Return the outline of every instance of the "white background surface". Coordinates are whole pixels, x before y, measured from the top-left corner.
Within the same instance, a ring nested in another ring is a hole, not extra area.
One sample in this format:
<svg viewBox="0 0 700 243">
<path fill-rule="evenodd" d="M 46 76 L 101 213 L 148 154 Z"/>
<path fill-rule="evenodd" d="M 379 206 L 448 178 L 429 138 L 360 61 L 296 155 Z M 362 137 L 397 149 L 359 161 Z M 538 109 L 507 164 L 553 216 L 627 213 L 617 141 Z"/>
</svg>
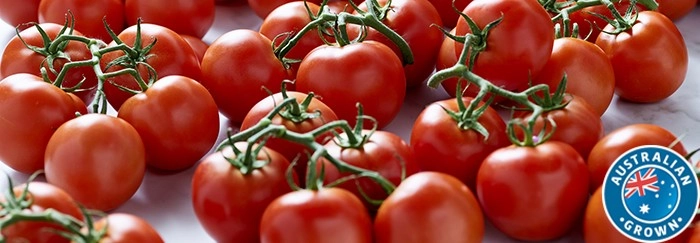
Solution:
<svg viewBox="0 0 700 243">
<path fill-rule="evenodd" d="M 676 23 L 683 34 L 690 54 L 689 67 L 686 80 L 680 90 L 671 97 L 659 103 L 644 105 L 628 103 L 615 99 L 603 117 L 606 133 L 622 126 L 634 123 L 650 123 L 663 126 L 675 134 L 684 136 L 683 143 L 690 150 L 700 147 L 700 31 L 700 8 L 696 8 L 693 13 Z M 159 231 L 166 242 L 214 242 L 211 238 L 206 234 L 194 215 L 190 199 L 191 194 L 190 181 L 196 166 L 180 173 L 164 175 L 147 172 L 141 187 L 133 198 L 114 211 L 136 214 L 147 220 Z M 385 130 L 397 133 L 408 142 L 413 121 L 424 107 L 434 101 L 448 98 L 444 90 L 421 87 L 408 92 L 406 101 L 399 116 Z M 244 28 L 257 30 L 262 21 L 241 1 L 237 1 L 241 3 L 217 7 L 215 25 L 204 38 L 208 44 L 224 33 L 234 29 Z M 0 24 L 0 43 L 6 43 L 14 34 L 12 27 L 5 24 Z M 496 242 L 510 241 L 507 237 L 491 228 L 487 232 L 487 241 Z M 1 164 L 1 168 L 18 182 L 23 182 L 27 176 L 13 171 Z M 575 232 L 568 237 L 559 241 L 565 242 L 576 241 L 580 236 Z M 5 181 L 0 179 L 0 188 L 5 188 Z"/>
</svg>

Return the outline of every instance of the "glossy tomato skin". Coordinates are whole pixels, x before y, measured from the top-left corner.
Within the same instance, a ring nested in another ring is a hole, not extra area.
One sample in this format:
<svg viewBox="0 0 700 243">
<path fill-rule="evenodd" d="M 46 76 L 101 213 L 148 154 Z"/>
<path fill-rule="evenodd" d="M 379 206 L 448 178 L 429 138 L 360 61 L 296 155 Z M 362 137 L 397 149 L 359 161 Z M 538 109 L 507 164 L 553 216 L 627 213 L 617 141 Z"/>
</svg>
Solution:
<svg viewBox="0 0 700 243">
<path fill-rule="evenodd" d="M 680 19 L 689 14 L 694 8 L 697 4 L 699 0 L 658 0 L 659 6 L 658 11 L 668 17 L 670 20 L 675 21 Z"/>
<path fill-rule="evenodd" d="M 200 38 L 189 35 L 181 35 L 182 38 L 188 43 L 195 53 L 201 64 L 201 62 L 207 49 L 209 45 Z"/>
<path fill-rule="evenodd" d="M 116 33 L 121 32 L 124 28 L 125 19 L 124 18 L 124 0 L 46 0 L 40 2 L 38 14 L 38 19 L 40 23 L 52 23 L 63 24 L 66 20 L 66 15 L 70 9 L 75 19 L 75 28 L 87 36 L 93 38 L 97 38 L 108 43 L 113 40 L 106 30 L 102 19 L 106 20 L 110 28 Z"/>
<path fill-rule="evenodd" d="M 320 112 L 320 116 L 310 119 L 306 119 L 300 122 L 295 122 L 285 118 L 278 114 L 272 118 L 272 124 L 282 125 L 289 131 L 301 133 L 307 133 L 330 122 L 338 120 L 334 112 L 326 105 L 322 101 L 315 97 L 308 106 L 305 112 L 311 113 Z M 280 138 L 269 138 L 266 143 L 265 146 L 280 153 L 289 161 L 294 161 L 296 158 L 298 162 L 294 167 L 297 175 L 306 175 L 308 156 L 312 152 L 302 145 Z M 281 102 L 283 101 L 283 97 L 281 93 L 277 93 L 258 102 L 246 115 L 240 127 L 241 131 L 247 129 L 255 125 L 261 120 Z M 309 95 L 304 93 L 292 91 L 285 91 L 289 98 L 295 98 L 300 104 Z M 331 138 L 333 134 L 329 132 L 315 138 L 317 142 L 323 144 Z M 300 181 L 304 183 L 303 176 Z"/>
<path fill-rule="evenodd" d="M 472 2 L 472 0 L 429 0 L 434 7 L 435 7 L 439 14 L 443 23 L 443 27 L 450 29 L 455 27 L 457 22 L 460 17 L 459 12 L 461 12 L 468 4 Z"/>
<path fill-rule="evenodd" d="M 17 0 L 0 0 L 0 19 L 6 23 L 15 27 L 21 24 L 38 21 L 37 15 L 39 6 L 41 0 L 26 0 L 21 3 L 23 4 L 17 4 Z"/>
<path fill-rule="evenodd" d="M 473 72 L 499 86 L 511 91 L 521 91 L 527 88 L 529 79 L 539 74 L 549 58 L 551 53 L 554 40 L 553 29 L 553 24 L 547 12 L 536 0 L 508 0 L 502 1 L 474 0 L 462 11 L 471 17 L 480 28 L 502 17 L 502 22 L 491 30 L 486 41 L 487 48 L 479 56 L 473 68 Z M 465 19 L 459 19 L 456 26 L 456 34 L 461 36 L 471 32 Z M 455 47 L 455 53 L 458 57 L 463 49 L 463 44 L 456 42 Z M 518 44 L 514 45 L 512 40 L 518 40 Z M 456 83 L 446 85 L 457 86 Z M 464 93 L 470 96 L 475 94 Z"/>
<path fill-rule="evenodd" d="M 265 19 L 273 10 L 282 5 L 286 3 L 292 2 L 297 0 L 247 0 L 248 4 L 253 11 L 258 16 L 262 19 Z M 320 4 L 323 0 L 309 0 L 308 3 Z"/>
<path fill-rule="evenodd" d="M 94 226 L 96 230 L 103 230 L 106 226 L 107 230 L 105 236 L 98 242 L 121 243 L 129 243 L 133 242 L 150 243 L 163 243 L 164 241 L 158 232 L 154 229 L 152 225 L 145 220 L 137 216 L 124 213 L 113 213 L 95 222 Z"/>
<path fill-rule="evenodd" d="M 265 210 L 261 223 L 260 234 L 262 243 L 320 243 L 324 242 L 353 243 L 372 243 L 372 223 L 369 215 L 359 199 L 351 193 L 343 189 L 337 188 L 322 188 L 317 191 L 301 190 L 288 193 L 274 200 Z M 342 229 L 330 233 L 327 229 Z"/>
<path fill-rule="evenodd" d="M 67 121 L 75 117 L 76 107 L 70 96 L 58 88 L 31 74 L 22 73 L 8 76 L 0 82 L 0 138 L 0 160 L 12 169 L 28 174 L 44 168 L 44 152 L 51 136 L 57 128 Z"/>
<path fill-rule="evenodd" d="M 199 81 L 201 77 L 201 70 L 199 61 L 193 49 L 189 48 L 189 44 L 177 33 L 163 26 L 151 24 L 141 24 L 142 47 L 146 47 L 157 39 L 157 44 L 151 49 L 147 56 L 146 62 L 154 68 L 157 74 L 157 78 L 173 75 L 182 75 Z M 107 79 L 104 90 L 109 103 L 117 112 L 121 106 L 132 94 L 122 91 L 114 85 L 112 83 L 127 87 L 131 89 L 139 90 L 136 80 L 131 75 L 121 75 Z M 137 26 L 131 26 L 122 31 L 118 36 L 126 45 L 134 48 Z M 124 52 L 116 51 L 105 54 L 100 61 L 103 69 L 111 62 L 115 59 L 124 56 Z M 148 70 L 142 65 L 138 65 L 139 72 L 143 80 L 148 82 Z M 118 66 L 107 68 L 105 72 L 114 72 L 122 69 L 124 67 Z M 110 42 L 110 47 L 117 44 L 114 42 Z"/>
<path fill-rule="evenodd" d="M 489 154 L 497 149 L 512 145 L 506 134 L 506 124 L 500 116 L 494 109 L 489 107 L 478 120 L 486 129 L 489 133 L 488 139 L 472 129 L 462 130 L 457 123 L 443 108 L 453 111 L 459 111 L 457 99 L 448 99 L 430 104 L 420 114 L 414 123 L 411 133 L 410 141 L 415 160 L 422 171 L 433 171 L 445 173 L 455 177 L 468 186 L 474 192 L 477 173 L 482 162 Z M 466 104 L 470 103 L 473 98 L 463 97 L 462 101 Z"/>
<path fill-rule="evenodd" d="M 380 206 L 374 221 L 375 243 L 411 243 L 468 242 L 482 242 L 484 235 L 484 219 L 478 202 L 471 190 L 456 178 L 439 172 L 420 172 L 406 178 Z M 441 215 L 439 218 L 434 215 Z"/>
<path fill-rule="evenodd" d="M 392 10 L 387 13 L 387 17 L 382 22 L 397 33 L 408 43 L 414 58 L 413 64 L 408 64 L 404 66 L 404 73 L 406 77 L 407 87 L 416 87 L 422 85 L 434 70 L 437 56 L 444 36 L 438 26 L 442 26 L 442 21 L 439 14 L 428 0 L 393 0 L 391 3 Z M 397 46 L 390 40 L 382 34 L 371 28 L 367 30 L 367 40 L 373 40 L 382 43 L 391 48 L 397 56 L 402 57 L 401 53 Z M 348 26 L 348 33 L 352 36 L 357 36 L 360 30 L 359 26 L 355 25 Z M 387 0 L 379 0 L 380 7 L 386 5 Z M 364 3 L 359 6 L 362 10 L 367 11 L 367 5 Z"/>
<path fill-rule="evenodd" d="M 64 214 L 69 215 L 79 220 L 83 220 L 83 216 L 78 206 L 66 192 L 56 186 L 43 182 L 34 181 L 29 183 L 28 192 L 28 199 L 32 201 L 27 211 L 39 213 L 48 209 L 52 209 Z M 27 221 L 14 224 L 2 229 L 2 233 L 7 242 L 64 243 L 70 241 L 51 231 L 56 230 L 65 231 L 61 226 L 44 222 L 32 222 Z M 19 196 L 24 191 L 26 184 L 13 187 L 14 195 Z M 1 201 L 5 201 L 4 197 Z"/>
<path fill-rule="evenodd" d="M 208 49 L 202 61 L 202 67 L 203 79 L 199 81 L 208 89 L 214 98 L 222 114 L 234 123 L 239 124 L 248 112 L 256 103 L 270 94 L 261 87 L 267 88 L 271 92 L 275 93 L 280 91 L 281 83 L 289 77 L 287 71 L 281 63 L 274 55 L 271 48 L 272 44 L 268 38 L 261 34 L 251 30 L 239 29 L 225 33 L 212 43 Z"/>
<path fill-rule="evenodd" d="M 46 57 L 31 50 L 26 47 L 16 35 L 6 44 L 0 63 L 0 77 L 4 78 L 13 74 L 22 73 L 29 73 L 41 77 L 40 69 L 43 67 L 47 68 L 51 80 L 55 80 L 55 75 L 49 71 L 48 66 L 44 61 Z M 84 78 L 86 79 L 80 88 L 88 90 L 76 92 L 76 95 L 82 99 L 87 105 L 93 100 L 95 93 L 94 87 L 97 85 L 97 78 L 93 71 L 92 67 L 76 67 L 69 71 L 64 79 L 62 86 L 68 88 L 75 86 Z M 72 61 L 79 61 L 88 60 L 93 57 L 85 44 L 76 41 L 72 41 L 65 48 L 63 52 L 70 57 Z M 33 46 L 41 47 L 45 46 L 43 40 L 36 26 L 20 31 L 20 35 L 26 43 Z M 39 25 L 53 41 L 64 26 L 52 23 L 45 23 Z M 67 60 L 58 58 L 54 61 L 53 67 L 58 73 L 67 61 Z M 74 30 L 73 35 L 82 36 L 82 33 Z"/>
<path fill-rule="evenodd" d="M 604 208 L 602 194 L 602 187 L 600 187 L 594 191 L 587 205 L 583 222 L 583 237 L 586 242 L 621 242 L 619 243 L 627 242 L 631 243 L 636 242 L 623 235 L 615 228 L 609 220 Z"/>
<path fill-rule="evenodd" d="M 208 155 L 197 167 L 192 178 L 192 202 L 195 214 L 207 233 L 218 242 L 259 242 L 259 226 L 265 208 L 276 198 L 292 191 L 286 180 L 285 173 L 289 163 L 281 154 L 266 148 L 259 154 L 257 158 L 271 161 L 267 165 L 246 175 L 226 160 L 224 156 L 231 158 L 235 157 L 230 146 L 221 151 Z M 240 149 L 245 149 L 245 143 L 239 143 L 235 145 Z"/>
<path fill-rule="evenodd" d="M 373 41 L 365 41 L 358 43 L 350 44 L 342 47 L 325 45 L 315 49 L 305 57 L 300 66 L 297 74 L 296 85 L 298 91 L 306 93 L 313 92 L 322 97 L 324 101 L 340 118 L 351 122 L 356 120 L 357 112 L 356 103 L 361 103 L 364 108 L 364 114 L 375 118 L 380 129 L 390 123 L 398 113 L 403 103 L 406 92 L 406 83 L 400 59 L 386 45 Z M 369 122 L 365 122 L 366 128 L 372 127 Z"/>
<path fill-rule="evenodd" d="M 147 157 L 147 165 L 157 170 L 168 171 L 180 171 L 192 166 L 202 158 L 212 147 L 216 142 L 219 132 L 219 115 L 217 107 L 213 98 L 201 84 L 194 80 L 183 76 L 173 75 L 161 78 L 151 87 L 144 92 L 131 97 L 123 104 L 118 113 L 118 117 L 123 119 L 133 126 L 138 132 L 145 146 Z"/>
<path fill-rule="evenodd" d="M 540 84 L 547 84 L 550 88 L 550 92 L 554 92 L 559 85 L 564 75 L 567 77 L 566 92 L 575 95 L 584 99 L 591 107 L 598 116 L 602 116 L 609 106 L 613 98 L 615 87 L 615 75 L 612 64 L 605 53 L 596 45 L 581 39 L 567 37 L 555 39 L 552 53 L 547 63 L 538 76 L 534 78 L 533 85 Z"/>
<path fill-rule="evenodd" d="M 664 128 L 653 124 L 632 124 L 614 130 L 601 139 L 592 149 L 587 161 L 588 168 L 590 173 L 591 191 L 602 186 L 606 173 L 615 160 L 621 155 L 631 149 L 640 146 L 645 145 L 674 146 L 670 147 L 684 157 L 687 153 L 683 145 L 676 136 Z"/>
<path fill-rule="evenodd" d="M 160 25 L 170 29 L 180 34 L 192 35 L 200 38 L 204 36 L 213 24 L 215 13 L 215 0 L 199 0 L 195 1 L 187 0 L 151 0 L 147 1 L 135 0 L 124 0 L 124 10 L 127 26 L 135 25 L 140 17 L 146 23 L 150 23 Z"/>
<path fill-rule="evenodd" d="M 63 124 L 52 136 L 46 148 L 45 161 L 45 171 L 47 181 L 63 189 L 85 207 L 98 210 L 109 211 L 121 205 L 132 197 L 141 184 L 145 170 L 145 151 L 143 143 L 136 130 L 125 121 L 119 118 L 100 114 L 87 114 L 71 120 Z M 109 172 L 109 176 L 104 175 Z"/>
<path fill-rule="evenodd" d="M 652 11 L 643 11 L 638 14 L 637 20 L 631 29 L 616 35 L 601 33 L 595 42 L 607 55 L 611 61 L 615 74 L 616 93 L 622 98 L 629 101 L 643 103 L 657 102 L 670 96 L 678 89 L 685 79 L 688 66 L 688 53 L 683 37 L 673 22 L 662 14 Z M 611 31 L 612 26 L 606 26 L 605 31 Z M 651 56 L 655 58 L 640 58 Z"/>
<path fill-rule="evenodd" d="M 411 147 L 397 135 L 393 133 L 379 130 L 372 133 L 367 142 L 360 147 L 356 148 L 345 148 L 339 145 L 334 141 L 329 141 L 324 145 L 329 155 L 351 165 L 377 172 L 383 177 L 396 185 L 401 183 L 403 171 L 407 177 L 419 171 L 417 163 L 412 154 Z M 342 183 L 337 186 L 351 192 L 359 198 L 363 199 L 362 194 L 363 193 L 372 199 L 378 200 L 385 199 L 388 195 L 377 183 L 369 178 L 360 178 Z M 324 159 L 316 166 L 319 172 L 323 165 L 324 173 L 324 183 L 328 184 L 347 176 L 351 176 L 351 173 L 341 173 L 329 160 Z M 364 200 L 363 201 L 370 212 L 375 212 L 378 207 Z M 364 130 L 362 135 L 367 135 L 372 131 L 368 130 Z M 346 137 L 348 134 L 341 134 L 340 137 Z M 358 184 L 361 189 L 362 193 L 358 188 Z"/>
<path fill-rule="evenodd" d="M 572 147 L 565 143 L 554 141 L 548 141 L 534 147 L 526 147 L 510 146 L 495 151 L 485 159 L 478 173 L 477 182 L 477 192 L 483 211 L 497 229 L 509 236 L 518 240 L 537 241 L 552 240 L 563 236 L 576 226 L 584 212 L 589 193 L 588 188 L 589 180 L 584 161 Z"/>
</svg>

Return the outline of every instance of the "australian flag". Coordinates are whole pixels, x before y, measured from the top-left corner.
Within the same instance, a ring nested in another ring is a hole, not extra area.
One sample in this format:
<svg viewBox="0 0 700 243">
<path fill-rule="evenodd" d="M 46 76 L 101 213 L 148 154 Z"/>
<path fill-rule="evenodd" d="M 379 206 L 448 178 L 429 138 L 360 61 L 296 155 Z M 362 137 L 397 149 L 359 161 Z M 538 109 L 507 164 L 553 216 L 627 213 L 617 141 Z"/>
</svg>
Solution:
<svg viewBox="0 0 700 243">
<path fill-rule="evenodd" d="M 674 210 L 678 202 L 680 190 L 679 185 L 668 172 L 652 167 L 643 167 L 633 172 L 624 185 L 624 200 L 627 207 L 631 214 L 644 221 L 654 221 L 662 219 Z"/>
</svg>

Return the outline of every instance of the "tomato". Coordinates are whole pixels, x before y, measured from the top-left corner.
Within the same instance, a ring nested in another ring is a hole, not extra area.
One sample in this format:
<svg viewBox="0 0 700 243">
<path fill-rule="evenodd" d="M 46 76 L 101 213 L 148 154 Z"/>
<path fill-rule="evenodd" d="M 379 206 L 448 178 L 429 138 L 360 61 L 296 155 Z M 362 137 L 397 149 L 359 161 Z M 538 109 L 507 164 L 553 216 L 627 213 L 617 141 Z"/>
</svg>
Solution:
<svg viewBox="0 0 700 243">
<path fill-rule="evenodd" d="M 511 145 L 506 133 L 506 124 L 496 110 L 490 107 L 478 118 L 478 122 L 482 124 L 489 133 L 488 139 L 473 129 L 462 129 L 457 123 L 444 109 L 459 113 L 457 99 L 448 99 L 432 103 L 426 107 L 415 120 L 411 133 L 410 141 L 415 159 L 422 171 L 435 171 L 445 173 L 457 178 L 465 184 L 474 192 L 477 173 L 482 162 L 489 154 L 497 149 Z M 472 98 L 464 97 L 461 101 L 468 105 Z"/>
<path fill-rule="evenodd" d="M 121 32 L 124 28 L 124 4 L 123 0 L 100 0 L 96 1 L 90 0 L 43 0 L 39 6 L 38 15 L 38 19 L 40 23 L 44 23 L 48 22 L 52 23 L 63 24 L 66 20 L 66 14 L 70 11 L 73 15 L 75 19 L 75 28 L 87 36 L 93 38 L 97 38 L 107 42 L 113 40 L 106 30 L 103 21 L 104 19 L 115 33 Z"/>
<path fill-rule="evenodd" d="M 299 0 L 247 0 L 248 4 L 255 14 L 261 18 L 261 19 L 265 19 L 273 10 L 282 5 L 291 2 Z M 323 0 L 309 0 L 308 3 L 320 4 Z"/>
<path fill-rule="evenodd" d="M 261 88 L 265 87 L 272 93 L 280 92 L 281 83 L 289 77 L 287 71 L 281 63 L 274 55 L 271 47 L 272 43 L 268 38 L 257 32 L 245 29 L 239 29 L 225 33 L 214 41 L 208 49 L 202 61 L 202 67 L 203 79 L 199 81 L 207 88 L 214 98 L 222 114 L 234 123 L 240 123 L 248 112 L 256 103 L 269 95 L 267 91 Z"/>
<path fill-rule="evenodd" d="M 376 131 L 364 130 L 361 135 L 367 135 L 371 134 L 366 142 L 358 147 L 346 147 L 339 145 L 337 139 L 329 141 L 324 145 L 329 155 L 351 165 L 368 170 L 375 171 L 395 185 L 400 183 L 402 179 L 402 173 L 409 176 L 418 172 L 418 165 L 412 155 L 410 146 L 397 135 L 386 131 Z M 385 199 L 388 195 L 379 184 L 369 178 L 358 178 L 341 183 L 338 187 L 348 190 L 354 194 L 359 198 L 364 199 L 362 193 L 374 200 L 380 200 Z M 322 165 L 325 173 L 324 181 L 326 185 L 342 178 L 351 175 L 351 173 L 341 173 L 331 162 L 323 158 L 317 167 L 319 172 Z M 372 212 L 376 211 L 376 205 L 371 205 L 367 200 L 363 200 L 368 209 Z M 342 132 L 339 136 L 343 139 L 347 139 L 348 134 Z"/>
<path fill-rule="evenodd" d="M 676 136 L 662 127 L 651 124 L 632 124 L 614 130 L 601 139 L 592 149 L 587 161 L 588 168 L 590 172 L 591 191 L 601 186 L 608 170 L 615 160 L 621 155 L 629 150 L 639 146 L 645 145 L 674 146 L 670 147 L 684 157 L 687 153 L 683 145 Z"/>
<path fill-rule="evenodd" d="M 75 117 L 76 107 L 70 96 L 58 88 L 31 74 L 22 73 L 9 76 L 0 81 L 0 138 L 0 160 L 13 169 L 28 174 L 44 168 L 44 152 L 51 136 L 60 125 Z"/>
<path fill-rule="evenodd" d="M 553 24 L 547 12 L 536 0 L 505 0 L 501 1 L 479 0 L 473 0 L 463 11 L 481 28 L 502 17 L 501 22 L 489 32 L 486 42 L 486 49 L 480 53 L 473 67 L 473 72 L 499 86 L 511 91 L 519 92 L 529 87 L 528 80 L 532 77 L 536 77 L 545 65 L 550 56 L 554 40 L 553 29 Z M 463 36 L 471 31 L 464 19 L 459 19 L 456 26 L 456 35 Z M 458 57 L 463 49 L 463 44 L 456 42 L 455 47 L 455 52 Z M 445 83 L 444 85 L 456 86 L 456 83 Z M 513 40 L 517 40 L 517 44 L 514 44 Z"/>
<path fill-rule="evenodd" d="M 147 165 L 157 170 L 174 171 L 180 171 L 190 167 L 200 160 L 210 150 L 217 140 L 219 132 L 219 116 L 217 107 L 213 98 L 205 88 L 195 80 L 182 76 L 173 75 L 161 78 L 151 87 L 144 92 L 131 97 L 122 106 L 118 112 L 118 117 L 123 119 L 133 126 L 138 132 L 145 146 L 147 158 Z"/>
<path fill-rule="evenodd" d="M 94 226 L 97 231 L 102 230 L 106 228 L 106 235 L 98 242 L 123 243 L 137 242 L 146 243 L 160 243 L 164 242 L 159 233 L 145 220 L 137 216 L 124 213 L 113 213 L 95 222 Z"/>
<path fill-rule="evenodd" d="M 298 91 L 306 93 L 313 92 L 322 97 L 324 101 L 342 120 L 355 121 L 357 114 L 356 103 L 361 103 L 364 107 L 364 113 L 375 118 L 379 128 L 386 126 L 398 113 L 403 103 L 406 92 L 406 83 L 400 59 L 386 45 L 373 41 L 366 41 L 343 46 L 334 46 L 326 45 L 318 47 L 306 56 L 302 62 L 297 73 L 296 86 Z M 366 123 L 367 128 L 371 127 L 371 124 Z"/>
<path fill-rule="evenodd" d="M 434 7 L 435 7 L 439 14 L 443 23 L 443 27 L 450 29 L 455 27 L 458 19 L 462 17 L 458 14 L 473 0 L 429 0 Z"/>
<path fill-rule="evenodd" d="M 374 221 L 375 242 L 380 243 L 390 242 L 403 243 L 414 242 L 418 243 L 461 242 L 482 242 L 484 235 L 484 219 L 478 202 L 471 190 L 457 179 L 449 175 L 437 172 L 421 172 L 406 178 L 382 204 L 379 209 Z"/>
<path fill-rule="evenodd" d="M 205 42 L 200 38 L 189 35 L 181 35 L 181 37 L 191 46 L 194 51 L 199 61 L 201 62 L 207 49 L 208 49 L 208 44 Z"/>
<path fill-rule="evenodd" d="M 547 63 L 538 76 L 534 77 L 533 85 L 540 84 L 547 84 L 550 88 L 550 92 L 554 92 L 559 85 L 564 75 L 567 77 L 566 92 L 575 95 L 584 99 L 598 116 L 602 116 L 607 109 L 611 102 L 614 94 L 615 84 L 615 75 L 612 64 L 605 53 L 596 45 L 580 39 L 572 38 L 565 38 L 555 39 L 552 53 Z"/>
<path fill-rule="evenodd" d="M 586 242 L 635 242 L 622 234 L 612 225 L 607 216 L 603 205 L 602 192 L 602 187 L 595 189 L 587 205 L 583 222 L 583 237 Z"/>
<path fill-rule="evenodd" d="M 612 18 L 612 12 L 604 5 L 597 5 L 595 6 L 587 7 L 572 13 L 570 15 L 571 22 L 577 24 L 579 28 L 579 36 L 587 41 L 595 43 L 596 40 L 601 31 L 607 24 L 607 22 L 596 15 L 597 14 L 604 16 L 608 18 Z M 617 11 L 624 14 L 630 6 L 629 0 L 617 0 L 613 2 Z M 639 11 L 645 10 L 645 8 L 640 4 L 635 5 Z"/>
<path fill-rule="evenodd" d="M 301 190 L 288 193 L 277 198 L 265 209 L 260 226 L 260 235 L 262 243 L 274 242 L 279 243 L 295 242 L 304 243 L 319 243 L 323 242 L 352 243 L 372 242 L 372 222 L 361 201 L 351 193 L 343 189 L 335 188 L 322 188 L 317 191 L 307 190 Z M 328 229 L 339 229 L 332 231 Z"/>
<path fill-rule="evenodd" d="M 301 133 L 307 133 L 329 122 L 338 120 L 337 116 L 330 108 L 317 98 L 313 98 L 305 109 L 299 112 L 313 113 L 318 112 L 320 115 L 314 118 L 305 119 L 301 121 L 294 121 L 295 116 L 289 108 L 284 109 L 281 113 L 272 118 L 272 124 L 277 124 L 282 125 L 289 131 Z M 268 139 L 265 146 L 280 153 L 289 161 L 294 161 L 296 158 L 300 163 L 295 164 L 295 170 L 298 175 L 306 175 L 308 158 L 307 153 L 313 153 L 304 146 L 284 139 L 272 137 Z M 282 93 L 277 93 L 258 102 L 248 113 L 245 117 L 240 127 L 241 131 L 247 129 L 255 125 L 266 116 L 284 99 Z M 295 98 L 300 105 L 307 97 L 307 94 L 291 91 L 286 91 L 288 97 Z M 333 134 L 329 132 L 317 137 L 316 142 L 323 144 L 331 138 Z M 302 177 L 301 184 L 305 183 Z"/>
<path fill-rule="evenodd" d="M 569 232 L 579 221 L 584 212 L 588 196 L 589 180 L 584 160 L 570 145 L 555 141 L 548 141 L 534 147 L 525 147 L 511 146 L 494 151 L 483 162 L 477 177 L 477 193 L 483 210 L 485 214 L 495 227 L 507 235 L 518 240 L 537 241 L 551 240 L 561 237 Z"/>
<path fill-rule="evenodd" d="M 34 22 L 38 21 L 37 15 L 39 6 L 41 0 L 26 0 L 21 3 L 23 4 L 18 4 L 16 0 L 0 0 L 0 18 L 6 23 L 15 27 L 25 23 Z"/>
<path fill-rule="evenodd" d="M 687 15 L 691 12 L 697 4 L 699 0 L 658 0 L 659 7 L 658 11 L 666 16 L 670 19 L 674 21 L 678 20 Z"/>
<path fill-rule="evenodd" d="M 391 3 L 391 10 L 387 13 L 386 18 L 382 22 L 397 33 L 408 43 L 414 58 L 413 64 L 404 65 L 404 73 L 406 77 L 407 87 L 415 87 L 424 84 L 425 81 L 435 69 L 435 62 L 444 36 L 438 26 L 442 25 L 440 15 L 435 8 L 426 0 L 393 0 Z M 375 30 L 370 28 L 367 32 L 366 40 L 374 40 L 382 43 L 391 48 L 397 56 L 402 57 L 402 55 L 396 44 L 395 44 L 382 34 Z M 359 25 L 349 25 L 348 30 L 349 36 L 357 36 L 360 31 Z M 380 6 L 384 6 L 388 1 L 382 0 L 378 2 Z M 364 3 L 359 6 L 362 10 L 367 11 L 367 7 Z"/>
<path fill-rule="evenodd" d="M 189 44 L 178 34 L 171 30 L 162 26 L 151 24 L 141 24 L 141 47 L 146 47 L 156 40 L 158 41 L 149 52 L 144 54 L 143 58 L 145 62 L 154 68 L 158 77 L 163 77 L 171 75 L 182 75 L 197 80 L 201 79 L 201 70 L 199 62 L 193 49 L 189 48 Z M 119 85 L 137 90 L 140 89 L 134 77 L 130 75 L 126 74 L 107 79 L 104 89 L 108 102 L 115 110 L 119 110 L 121 106 L 132 94 L 121 90 L 115 85 Z M 102 67 L 107 69 L 104 72 L 113 72 L 123 69 L 123 66 L 119 65 L 106 68 L 106 65 L 114 60 L 125 55 L 123 51 L 115 51 L 103 55 L 101 62 Z M 131 26 L 122 31 L 118 36 L 127 46 L 134 47 L 136 40 L 136 36 L 137 26 Z M 148 71 L 142 64 L 136 65 L 144 82 L 148 82 Z M 117 44 L 113 41 L 108 45 L 113 46 Z"/>
<path fill-rule="evenodd" d="M 45 156 L 45 173 L 47 181 L 63 189 L 78 202 L 88 208 L 105 211 L 111 210 L 121 205 L 133 196 L 141 184 L 145 171 L 145 151 L 143 143 L 137 131 L 125 121 L 119 118 L 100 114 L 87 114 L 73 119 L 61 125 L 51 137 L 47 146 Z"/>
<path fill-rule="evenodd" d="M 197 167 L 192 178 L 192 202 L 195 214 L 207 233 L 218 242 L 259 242 L 260 221 L 266 207 L 278 197 L 292 191 L 286 180 L 285 173 L 290 164 L 282 155 L 273 150 L 265 148 L 257 155 L 257 159 L 270 161 L 267 165 L 245 174 L 228 162 L 225 157 L 234 158 L 233 150 L 229 147 L 209 155 Z M 237 143 L 236 147 L 244 151 L 246 143 Z M 296 174 L 293 175 L 296 180 Z"/>
<path fill-rule="evenodd" d="M 688 53 L 682 35 L 672 21 L 660 13 L 652 11 L 644 11 L 638 14 L 637 20 L 631 29 L 616 35 L 601 33 L 595 43 L 609 56 L 615 73 L 615 92 L 622 98 L 633 102 L 648 103 L 660 101 L 670 96 L 678 89 L 685 79 L 688 66 Z M 611 31 L 612 26 L 607 26 L 603 31 Z M 656 58 L 639 58 L 652 56 Z"/>
<path fill-rule="evenodd" d="M 0 63 L 0 77 L 4 78 L 16 73 L 29 73 L 41 77 L 40 68 L 46 67 L 51 80 L 55 79 L 56 75 L 50 72 L 48 65 L 44 62 L 46 57 L 27 48 L 16 35 L 6 44 Z M 80 88 L 85 91 L 79 91 L 75 94 L 82 99 L 85 104 L 89 104 L 93 99 L 96 91 L 97 79 L 92 67 L 76 67 L 69 71 L 63 81 L 62 87 L 69 88 L 78 84 L 81 80 L 86 79 Z M 69 56 L 72 61 L 82 61 L 91 59 L 92 55 L 84 43 L 71 40 L 63 50 L 64 55 Z M 19 34 L 27 44 L 43 48 L 44 42 L 36 26 L 23 30 Z M 39 25 L 46 33 L 51 40 L 55 39 L 64 26 L 51 23 L 45 23 Z M 58 73 L 69 60 L 58 58 L 53 62 L 53 67 Z M 80 32 L 74 30 L 72 35 L 83 36 Z"/>
<path fill-rule="evenodd" d="M 35 181 L 29 183 L 28 187 L 24 184 L 13 187 L 14 196 L 20 196 L 26 187 L 28 189 L 27 200 L 31 203 L 24 211 L 28 212 L 39 213 L 48 209 L 52 209 L 64 214 L 69 215 L 79 220 L 83 220 L 83 215 L 79 207 L 67 193 L 61 189 L 53 185 L 42 182 Z M 33 242 L 37 243 L 70 242 L 53 231 L 66 231 L 60 225 L 44 222 L 18 222 L 1 230 L 5 240 L 9 242 Z"/>
<path fill-rule="evenodd" d="M 139 17 L 146 23 L 150 23 L 162 26 L 170 29 L 180 34 L 190 35 L 201 38 L 205 35 L 213 24 L 215 13 L 215 0 L 199 0 L 195 1 L 187 0 L 151 0 L 147 1 L 135 0 L 124 0 L 126 24 L 130 26 L 137 24 Z"/>
</svg>

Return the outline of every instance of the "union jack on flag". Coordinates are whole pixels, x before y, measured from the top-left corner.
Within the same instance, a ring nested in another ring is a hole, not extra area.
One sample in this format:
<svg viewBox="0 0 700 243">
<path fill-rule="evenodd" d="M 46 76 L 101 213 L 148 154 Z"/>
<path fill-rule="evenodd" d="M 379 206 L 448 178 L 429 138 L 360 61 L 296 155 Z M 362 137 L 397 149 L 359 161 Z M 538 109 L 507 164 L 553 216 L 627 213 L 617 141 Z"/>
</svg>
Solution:
<svg viewBox="0 0 700 243">
<path fill-rule="evenodd" d="M 645 192 L 648 190 L 651 192 L 658 192 L 659 188 L 656 184 L 658 180 L 657 176 L 653 173 L 656 168 L 650 168 L 642 175 L 640 170 L 636 171 L 633 177 L 631 177 L 625 186 L 625 198 L 629 198 L 636 194 L 637 194 L 641 197 L 645 196 Z"/>
</svg>

